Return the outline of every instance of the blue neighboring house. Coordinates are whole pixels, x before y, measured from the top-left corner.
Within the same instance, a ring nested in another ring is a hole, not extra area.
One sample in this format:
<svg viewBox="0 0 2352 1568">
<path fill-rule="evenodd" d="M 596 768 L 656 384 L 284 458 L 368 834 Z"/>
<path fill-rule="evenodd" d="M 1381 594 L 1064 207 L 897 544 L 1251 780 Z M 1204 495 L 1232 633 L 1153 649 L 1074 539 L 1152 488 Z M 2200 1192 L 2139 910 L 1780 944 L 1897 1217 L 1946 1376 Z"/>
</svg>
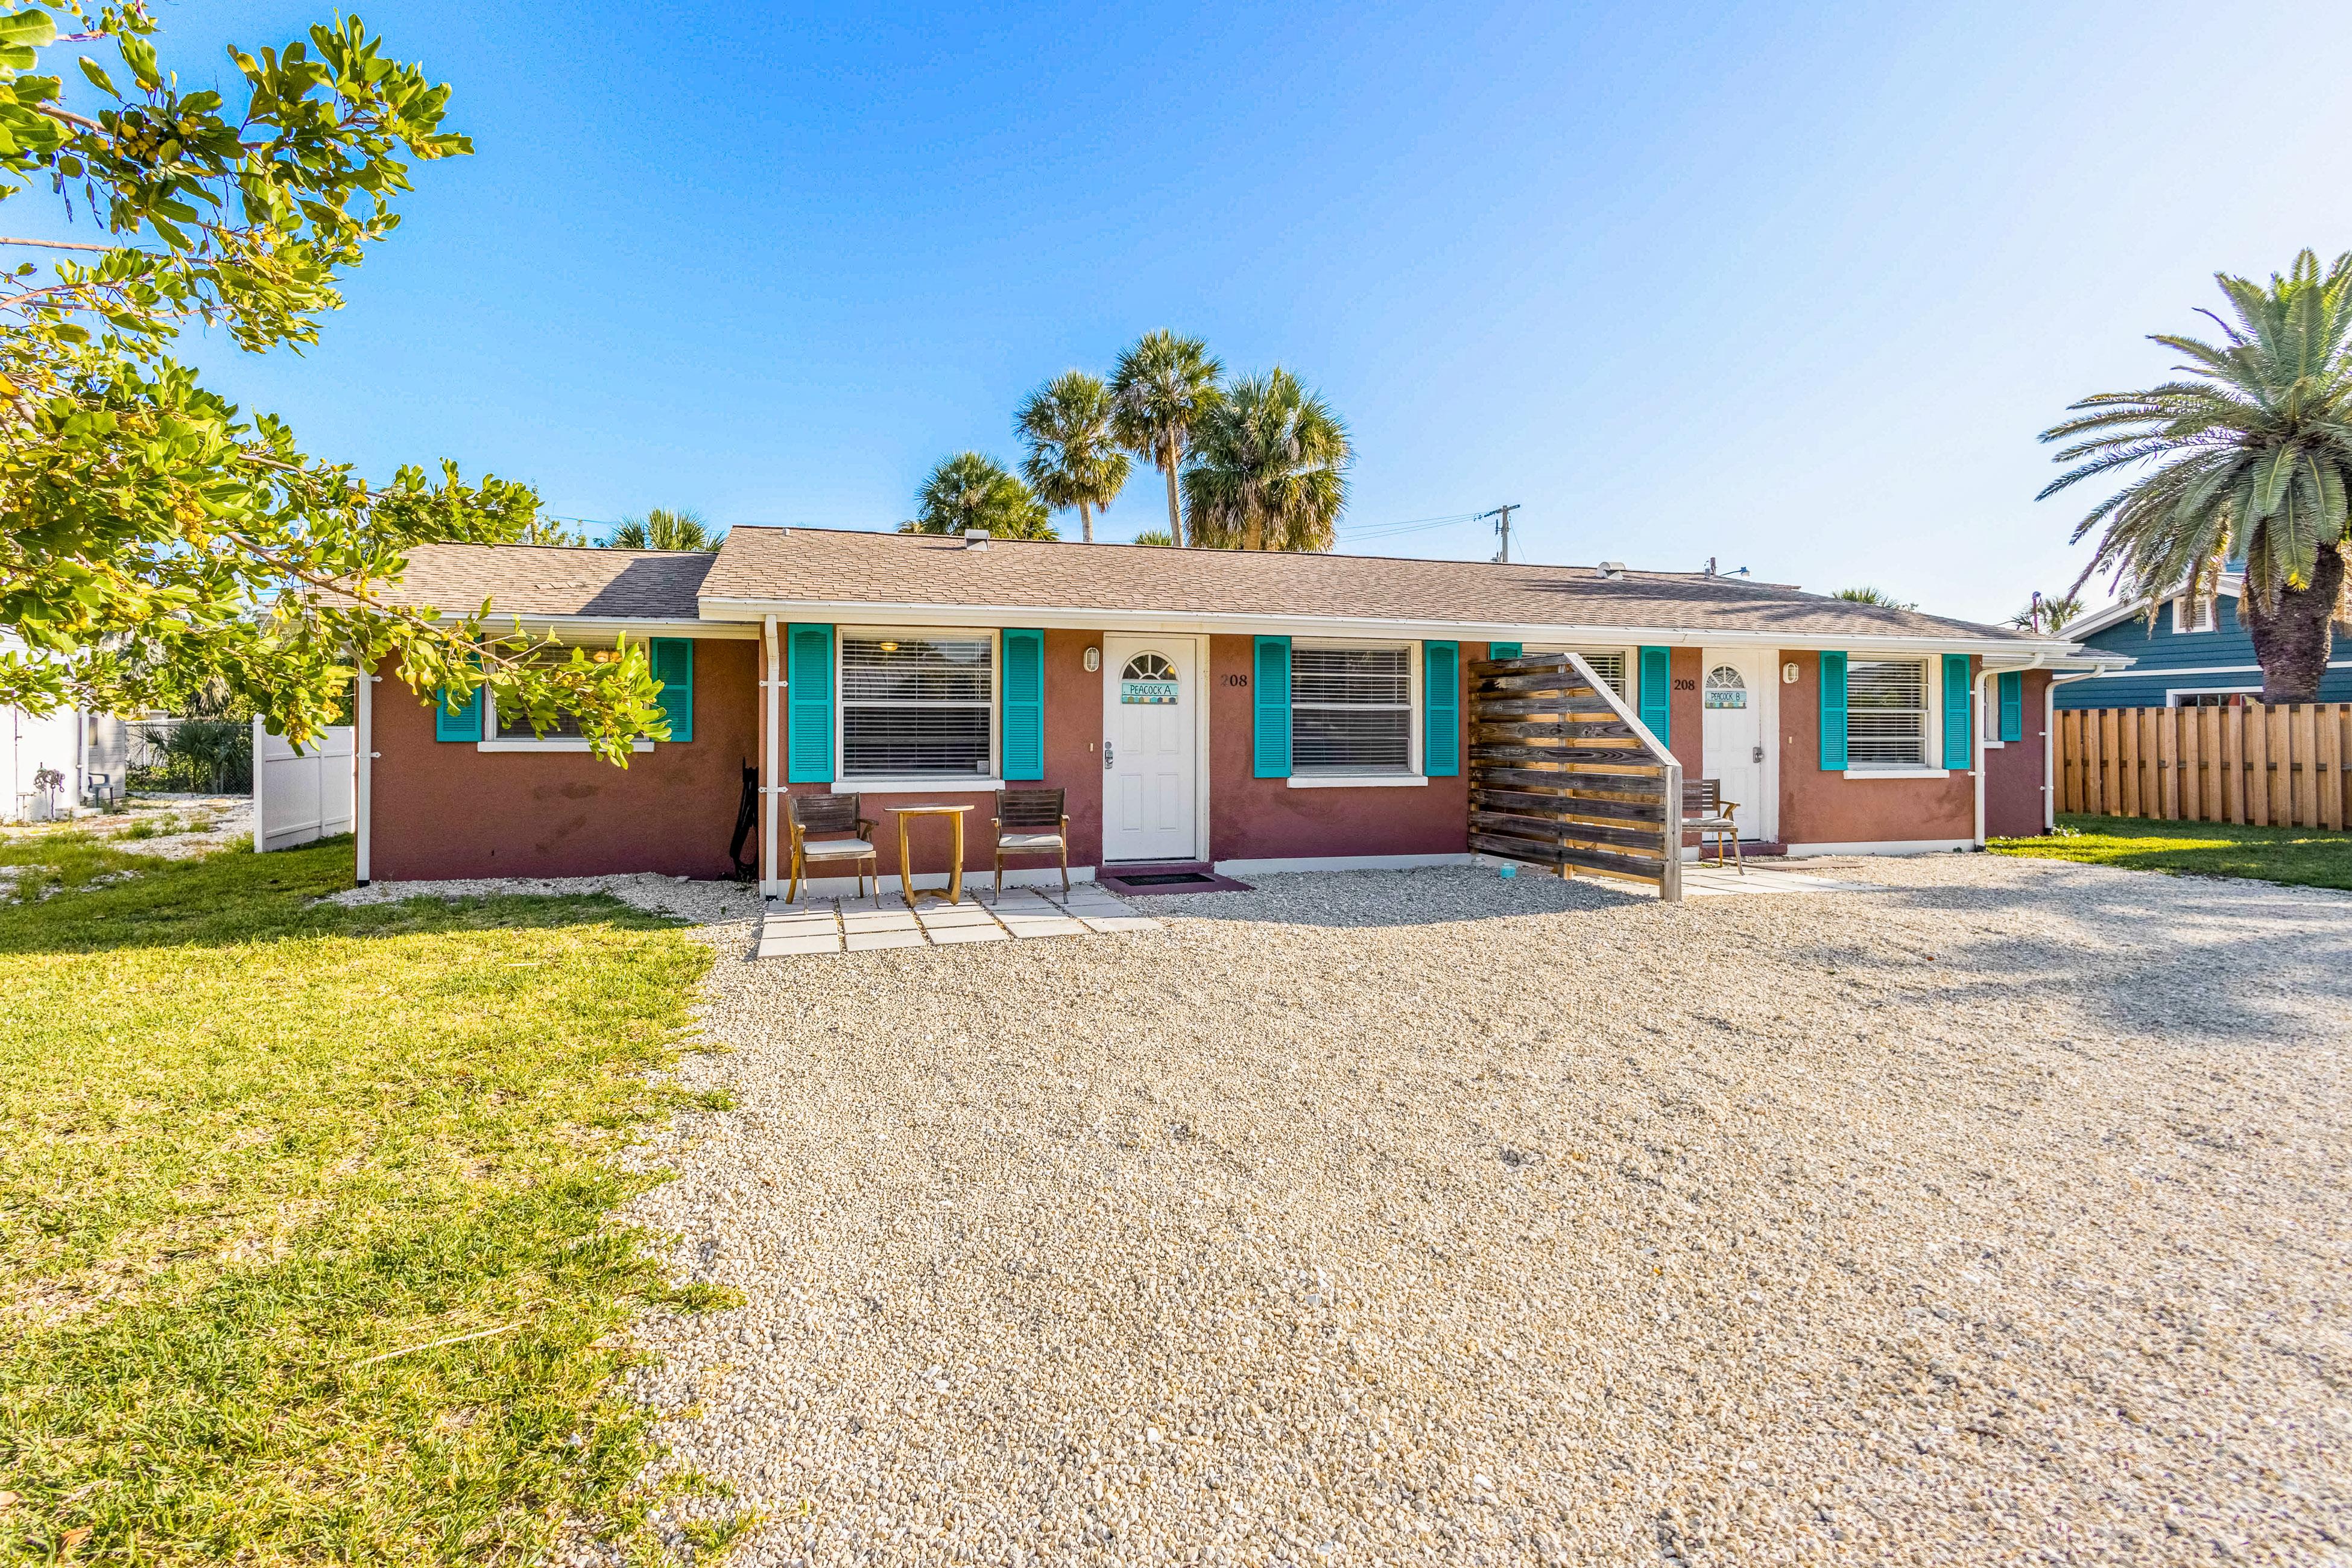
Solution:
<svg viewBox="0 0 2352 1568">
<path fill-rule="evenodd" d="M 2146 602 L 2117 604 L 2069 624 L 2063 633 L 2095 652 L 2126 655 L 2135 661 L 2130 667 L 2056 686 L 2053 699 L 2059 710 L 2097 708 L 2231 705 L 2259 696 L 2263 680 L 2250 633 L 2238 618 L 2242 574 L 2224 573 L 2217 595 L 2200 616 L 2180 597 L 2161 604 L 2152 630 L 2146 616 Z M 2322 701 L 2352 702 L 2352 641 L 2340 627 L 2320 692 Z"/>
</svg>

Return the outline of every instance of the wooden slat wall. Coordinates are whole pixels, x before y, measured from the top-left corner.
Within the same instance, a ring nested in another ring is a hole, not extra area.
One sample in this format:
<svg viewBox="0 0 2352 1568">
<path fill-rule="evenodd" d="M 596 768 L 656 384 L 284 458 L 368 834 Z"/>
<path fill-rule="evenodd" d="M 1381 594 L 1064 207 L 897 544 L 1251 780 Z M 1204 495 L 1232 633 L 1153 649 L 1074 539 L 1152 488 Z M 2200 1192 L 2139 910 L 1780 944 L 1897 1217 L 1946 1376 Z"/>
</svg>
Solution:
<svg viewBox="0 0 2352 1568">
<path fill-rule="evenodd" d="M 2352 821 L 2352 782 L 2347 782 L 2347 763 L 2352 760 L 2352 704 L 2299 704 L 2267 707 L 2251 702 L 2242 707 L 2076 710 L 2059 714 L 2058 810 L 2066 813 L 2344 830 Z"/>
<path fill-rule="evenodd" d="M 1671 754 L 1645 741 L 1636 718 L 1580 658 L 1564 653 L 1469 663 L 1469 847 L 1475 852 L 1556 869 L 1564 877 L 1580 869 L 1654 884 L 1668 902 L 1682 899 L 1681 769 Z"/>
</svg>

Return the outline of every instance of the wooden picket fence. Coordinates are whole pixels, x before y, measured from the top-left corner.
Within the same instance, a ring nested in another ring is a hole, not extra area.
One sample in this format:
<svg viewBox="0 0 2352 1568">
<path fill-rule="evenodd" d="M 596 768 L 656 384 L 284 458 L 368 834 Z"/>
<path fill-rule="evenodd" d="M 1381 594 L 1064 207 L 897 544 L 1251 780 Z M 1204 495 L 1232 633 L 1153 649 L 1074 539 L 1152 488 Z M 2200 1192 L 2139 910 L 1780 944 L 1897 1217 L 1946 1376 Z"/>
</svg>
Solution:
<svg viewBox="0 0 2352 1568">
<path fill-rule="evenodd" d="M 2352 703 L 2265 706 L 2251 702 L 2242 707 L 2122 708 L 2060 711 L 2059 811 L 2158 819 L 2343 829 L 2352 816 L 2345 763 L 2352 755 Z"/>
</svg>

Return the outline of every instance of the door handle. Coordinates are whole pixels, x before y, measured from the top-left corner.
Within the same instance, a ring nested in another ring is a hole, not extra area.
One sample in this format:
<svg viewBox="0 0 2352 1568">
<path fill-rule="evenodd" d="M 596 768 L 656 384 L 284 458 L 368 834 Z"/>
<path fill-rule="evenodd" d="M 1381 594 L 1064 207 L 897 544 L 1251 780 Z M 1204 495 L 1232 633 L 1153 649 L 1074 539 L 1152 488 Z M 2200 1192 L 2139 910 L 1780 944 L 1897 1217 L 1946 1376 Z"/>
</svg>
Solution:
<svg viewBox="0 0 2352 1568">
<path fill-rule="evenodd" d="M 1105 771 L 1113 771 L 1113 742 L 1107 737 L 1104 742 Z"/>
<path fill-rule="evenodd" d="M 1762 763 L 1766 758 L 1764 749 L 1760 744 L 1753 747 L 1752 762 L 1756 763 Z"/>
</svg>

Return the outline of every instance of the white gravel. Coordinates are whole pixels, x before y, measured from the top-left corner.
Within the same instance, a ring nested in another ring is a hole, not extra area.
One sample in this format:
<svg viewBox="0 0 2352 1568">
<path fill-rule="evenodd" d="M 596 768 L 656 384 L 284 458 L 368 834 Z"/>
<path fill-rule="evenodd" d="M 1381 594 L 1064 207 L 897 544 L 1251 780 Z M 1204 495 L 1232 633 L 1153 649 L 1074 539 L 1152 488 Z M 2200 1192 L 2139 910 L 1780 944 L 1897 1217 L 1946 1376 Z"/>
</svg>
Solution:
<svg viewBox="0 0 2352 1568">
<path fill-rule="evenodd" d="M 2345 1054 L 2352 1002 L 2352 899 L 2031 861 L 1950 857 L 1834 867 L 1881 891 L 1654 904 L 1591 886 L 1457 871 L 1268 878 L 1256 891 L 1153 900 L 1163 931 L 1079 942 L 743 962 L 730 933 L 709 985 L 708 1031 L 731 1049 L 688 1060 L 688 1085 L 732 1090 L 736 1110 L 685 1117 L 652 1152 L 679 1174 L 636 1205 L 635 1218 L 676 1236 L 679 1271 L 742 1289 L 741 1310 L 643 1323 L 673 1458 L 736 1489 L 706 1512 L 760 1511 L 736 1561 L 761 1563 L 2352 1563 L 2352 1424 Z"/>
</svg>

